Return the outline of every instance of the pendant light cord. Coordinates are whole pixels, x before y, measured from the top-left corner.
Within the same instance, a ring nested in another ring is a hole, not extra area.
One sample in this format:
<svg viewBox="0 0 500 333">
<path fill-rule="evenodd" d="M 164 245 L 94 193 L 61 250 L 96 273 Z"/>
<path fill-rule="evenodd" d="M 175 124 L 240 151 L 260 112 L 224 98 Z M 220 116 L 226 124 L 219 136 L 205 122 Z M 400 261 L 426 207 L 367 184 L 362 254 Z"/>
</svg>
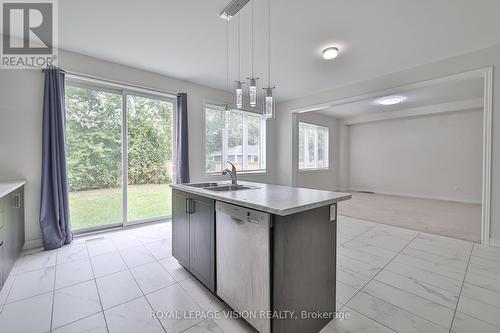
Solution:
<svg viewBox="0 0 500 333">
<path fill-rule="evenodd" d="M 252 53 L 251 57 L 252 59 L 251 64 L 252 78 L 254 78 L 254 4 L 255 0 L 250 0 L 252 1 L 251 14 L 251 43 Z"/>
<path fill-rule="evenodd" d="M 272 86 L 271 85 L 271 38 L 271 0 L 268 0 L 268 87 Z"/>
<path fill-rule="evenodd" d="M 241 32 L 240 34 L 241 26 L 241 13 L 238 17 L 238 81 L 240 81 L 241 75 Z"/>
<path fill-rule="evenodd" d="M 229 90 L 229 48 L 228 25 L 229 23 L 227 19 L 226 21 L 226 61 L 226 89 Z"/>
</svg>

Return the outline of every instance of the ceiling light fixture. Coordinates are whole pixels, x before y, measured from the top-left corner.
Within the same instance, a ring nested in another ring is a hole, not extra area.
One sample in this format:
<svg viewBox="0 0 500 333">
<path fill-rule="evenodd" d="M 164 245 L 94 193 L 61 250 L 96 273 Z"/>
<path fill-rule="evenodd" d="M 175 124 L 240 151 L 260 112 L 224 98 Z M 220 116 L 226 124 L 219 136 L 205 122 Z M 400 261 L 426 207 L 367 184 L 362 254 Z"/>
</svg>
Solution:
<svg viewBox="0 0 500 333">
<path fill-rule="evenodd" d="M 257 81 L 259 78 L 254 76 L 254 1 L 256 0 L 252 0 L 251 13 L 251 70 L 251 77 L 247 78 L 248 82 L 248 88 L 249 104 L 251 108 L 255 108 L 257 105 L 258 94 L 257 93 Z"/>
<path fill-rule="evenodd" d="M 237 109 L 245 109 L 250 111 L 258 106 L 258 99 L 257 82 L 259 78 L 254 75 L 254 36 L 253 1 L 252 4 L 252 69 L 251 77 L 247 78 L 247 82 L 241 81 L 241 36 L 240 32 L 241 18 L 241 9 L 251 0 L 232 0 L 219 15 L 227 22 L 233 18 L 239 12 L 238 27 L 238 77 L 234 84 L 234 107 Z M 271 86 L 271 5 L 270 0 L 268 0 L 268 69 L 267 77 L 268 83 L 267 87 L 263 88 L 263 114 L 267 119 L 271 119 L 275 117 L 275 97 L 273 93 L 275 87 Z M 246 89 L 244 94 L 243 86 L 248 83 L 248 95 Z M 230 113 L 230 108 L 226 107 L 226 114 Z M 227 125 L 228 117 L 226 117 L 226 127 Z M 226 39 L 228 39 L 227 34 L 226 28 Z"/>
<path fill-rule="evenodd" d="M 229 90 L 229 48 L 228 25 L 228 21 L 226 21 L 226 51 L 226 90 Z M 224 107 L 224 122 L 225 128 L 229 128 L 230 124 L 231 109 L 230 105 L 227 102 Z"/>
<path fill-rule="evenodd" d="M 384 106 L 389 106 L 398 104 L 404 102 L 406 99 L 406 97 L 402 96 L 386 96 L 388 97 L 384 97 L 376 101 L 377 104 Z"/>
<path fill-rule="evenodd" d="M 338 56 L 339 50 L 337 47 L 329 47 L 323 50 L 323 58 L 326 60 L 330 60 L 335 58 Z"/>
</svg>

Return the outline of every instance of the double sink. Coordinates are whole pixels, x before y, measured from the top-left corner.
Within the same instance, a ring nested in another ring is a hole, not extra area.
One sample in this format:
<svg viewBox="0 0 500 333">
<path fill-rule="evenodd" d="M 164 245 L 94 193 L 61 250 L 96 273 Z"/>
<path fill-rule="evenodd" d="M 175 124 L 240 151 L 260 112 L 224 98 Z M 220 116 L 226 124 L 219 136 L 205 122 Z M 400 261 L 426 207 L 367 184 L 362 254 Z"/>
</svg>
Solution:
<svg viewBox="0 0 500 333">
<path fill-rule="evenodd" d="M 204 183 L 188 183 L 183 185 L 187 186 L 204 189 L 206 190 L 219 192 L 232 191 L 245 190 L 252 189 L 256 189 L 259 187 L 244 185 L 238 185 L 223 183 L 211 182 L 208 182 Z"/>
</svg>

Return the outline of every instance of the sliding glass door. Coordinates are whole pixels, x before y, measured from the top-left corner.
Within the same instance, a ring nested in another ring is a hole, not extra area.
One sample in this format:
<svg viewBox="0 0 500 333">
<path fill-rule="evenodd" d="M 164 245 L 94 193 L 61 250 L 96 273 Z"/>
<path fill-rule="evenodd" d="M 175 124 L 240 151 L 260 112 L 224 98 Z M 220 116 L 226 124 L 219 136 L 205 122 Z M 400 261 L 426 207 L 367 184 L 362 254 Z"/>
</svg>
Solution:
<svg viewBox="0 0 500 333">
<path fill-rule="evenodd" d="M 66 107 L 68 154 L 68 171 L 70 190 L 70 217 L 73 231 L 86 231 L 162 219 L 171 215 L 171 191 L 169 187 L 172 177 L 172 152 L 174 100 L 161 96 L 135 93 L 103 86 L 89 85 L 78 82 L 66 82 Z"/>
<path fill-rule="evenodd" d="M 119 92 L 74 85 L 66 85 L 66 112 L 68 153 L 67 157 L 70 195 L 70 217 L 73 230 L 120 225 L 123 221 L 122 168 L 122 94 Z"/>
<path fill-rule="evenodd" d="M 169 186 L 172 179 L 172 130 L 173 102 L 135 95 L 127 95 L 128 133 L 128 194 L 127 209 L 128 221 L 143 221 L 171 215 L 171 190 Z"/>
</svg>

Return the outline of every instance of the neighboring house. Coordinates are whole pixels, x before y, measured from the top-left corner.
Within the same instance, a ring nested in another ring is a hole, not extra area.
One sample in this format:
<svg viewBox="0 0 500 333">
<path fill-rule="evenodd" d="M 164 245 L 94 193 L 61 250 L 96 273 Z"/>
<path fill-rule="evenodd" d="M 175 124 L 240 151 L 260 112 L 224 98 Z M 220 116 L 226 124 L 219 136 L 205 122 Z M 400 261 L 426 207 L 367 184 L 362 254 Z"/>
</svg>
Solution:
<svg viewBox="0 0 500 333">
<path fill-rule="evenodd" d="M 238 146 L 230 147 L 227 152 L 227 160 L 235 164 L 238 169 L 243 169 L 243 164 L 244 158 L 247 158 L 245 162 L 247 165 L 246 169 L 258 169 L 259 159 L 259 153 L 260 145 L 247 145 L 245 151 L 245 157 L 244 157 L 243 153 L 243 149 L 242 144 Z M 219 169 L 220 162 L 226 162 L 222 160 L 222 152 L 215 152 L 211 154 L 214 162 L 218 165 L 216 168 Z M 225 168 L 225 166 L 222 167 Z"/>
</svg>

